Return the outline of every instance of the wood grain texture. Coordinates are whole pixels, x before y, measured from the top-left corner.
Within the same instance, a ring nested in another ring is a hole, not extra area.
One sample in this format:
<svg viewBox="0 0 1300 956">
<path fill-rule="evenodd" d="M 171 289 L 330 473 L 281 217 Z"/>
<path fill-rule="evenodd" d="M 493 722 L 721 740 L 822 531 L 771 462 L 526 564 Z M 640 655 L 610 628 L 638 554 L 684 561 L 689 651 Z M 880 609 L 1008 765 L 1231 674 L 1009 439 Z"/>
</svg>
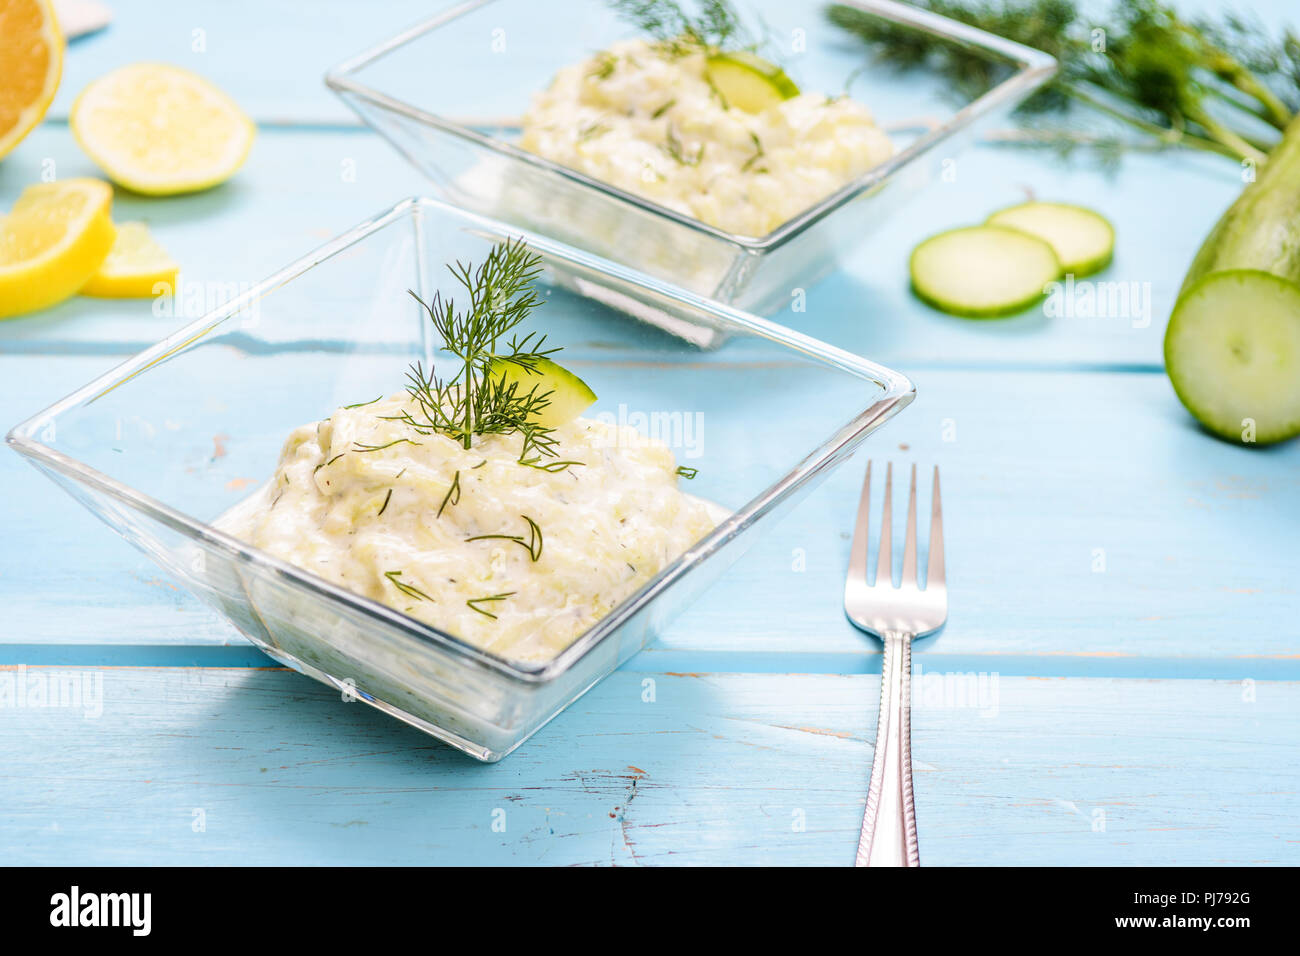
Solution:
<svg viewBox="0 0 1300 956">
<path fill-rule="evenodd" d="M 852 860 L 870 763 L 878 677 L 848 676 L 618 673 L 594 690 L 503 764 L 483 766 L 297 674 L 272 670 L 103 669 L 103 711 L 96 720 L 73 708 L 0 710 L 0 738 L 11 757 L 2 769 L 5 859 L 17 863 L 246 863 L 845 864 Z M 921 857 L 926 864 L 1145 864 L 1296 863 L 1300 858 L 1296 758 L 1300 724 L 1300 684 L 1266 682 L 1031 679 L 988 675 L 967 699 L 943 691 L 959 677 L 932 673 L 917 680 L 913 729 Z M 59 747 L 26 747 L 32 739 L 59 740 Z M 25 679 L 48 679 L 49 669 L 31 669 Z"/>
<path fill-rule="evenodd" d="M 1259 678 L 1300 658 L 1300 632 L 1290 617 L 1296 601 L 1292 533 L 1300 514 L 1300 446 L 1250 450 L 1216 441 L 1193 427 L 1162 376 L 1124 373 L 987 373 L 934 370 L 918 377 L 919 399 L 868 443 L 873 457 L 942 467 L 952 616 L 946 631 L 923 648 L 944 655 L 1042 656 L 1042 674 L 1081 659 L 1098 668 L 1128 666 L 1131 660 L 1217 659 Z M 0 555 L 0 591 L 8 609 L 0 643 L 222 643 L 238 637 L 15 455 L 3 456 L 0 473 L 13 492 L 0 505 L 11 544 Z M 808 497 L 672 627 L 661 643 L 666 649 L 741 653 L 875 655 L 878 649 L 843 620 L 839 605 L 863 454 Z M 30 357 L 0 358 L 0 405 L 30 414 L 105 366 L 105 357 L 46 358 L 36 379 Z M 711 468 L 707 445 L 700 466 Z"/>
<path fill-rule="evenodd" d="M 1019 149 L 975 147 L 960 153 L 917 199 L 847 252 L 840 270 L 808 286 L 803 310 L 782 309 L 776 319 L 909 373 L 920 398 L 869 443 L 870 456 L 943 467 L 952 617 L 946 632 L 917 646 L 916 787 L 924 864 L 1299 864 L 1300 649 L 1294 540 L 1300 520 L 1300 448 L 1236 449 L 1201 434 L 1178 405 L 1160 368 L 1163 327 L 1181 276 L 1201 237 L 1240 187 L 1240 171 L 1228 161 L 1184 154 L 1130 155 L 1113 171 Z M 236 633 L 12 453 L 0 453 L 0 685 L 24 663 L 80 664 L 103 680 L 103 712 L 11 706 L 0 693 L 0 858 L 13 863 L 208 863 L 849 864 L 865 797 L 878 687 L 879 647 L 846 624 L 838 606 L 862 459 L 834 474 L 662 637 L 499 766 L 482 766 L 301 676 L 271 668 Z M 0 164 L 0 209 L 44 175 L 97 175 L 64 123 L 72 99 L 91 78 L 134 59 L 162 59 L 199 71 L 229 91 L 262 125 L 248 164 L 224 187 L 162 201 L 117 192 L 115 218 L 145 220 L 204 296 L 250 284 L 427 183 L 323 87 L 325 68 L 427 14 L 435 3 L 231 2 L 219 5 L 117 4 L 109 30 L 72 44 L 51 118 Z M 1119 233 L 1115 262 L 1085 294 L 1136 293 L 1135 306 L 1098 317 L 1030 313 L 995 323 L 950 319 L 916 302 L 906 288 L 905 255 L 917 240 L 1031 195 L 1090 204 L 1111 219 Z M 0 427 L 18 422 L 194 317 L 154 314 L 150 303 L 74 299 L 42 314 L 0 322 Z M 926 113 L 941 91 L 915 83 L 881 107 L 885 118 Z M 618 374 L 617 336 L 567 343 L 603 374 Z M 311 314 L 275 345 L 292 349 L 322 338 Z M 1291 0 L 1252 4 L 1265 23 L 1294 20 Z M 469 48 L 444 65 L 453 77 L 481 53 Z M 967 707 L 944 695 L 972 687 L 986 696 Z M 723 351 L 699 361 L 743 363 L 743 353 Z M 759 377 L 736 400 L 759 394 Z"/>
</svg>

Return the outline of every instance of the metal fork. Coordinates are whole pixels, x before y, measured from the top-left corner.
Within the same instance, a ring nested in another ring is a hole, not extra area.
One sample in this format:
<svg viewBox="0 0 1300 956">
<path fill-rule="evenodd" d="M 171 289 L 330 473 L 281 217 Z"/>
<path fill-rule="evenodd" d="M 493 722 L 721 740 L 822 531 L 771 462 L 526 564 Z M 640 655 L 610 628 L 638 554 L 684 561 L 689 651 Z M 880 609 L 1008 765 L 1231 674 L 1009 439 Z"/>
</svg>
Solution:
<svg viewBox="0 0 1300 956">
<path fill-rule="evenodd" d="M 910 714 L 911 640 L 938 630 L 947 618 L 947 593 L 945 584 L 939 471 L 934 469 L 928 566 L 925 589 L 918 586 L 916 532 L 916 466 L 912 466 L 901 584 L 893 587 L 891 545 L 892 463 L 888 464 L 876 580 L 868 584 L 868 525 L 871 464 L 868 460 L 857 516 L 844 597 L 846 615 L 853 624 L 883 641 L 880 708 L 869 791 L 856 859 L 856 866 L 919 866 L 919 855 L 913 795 L 910 744 Z"/>
</svg>

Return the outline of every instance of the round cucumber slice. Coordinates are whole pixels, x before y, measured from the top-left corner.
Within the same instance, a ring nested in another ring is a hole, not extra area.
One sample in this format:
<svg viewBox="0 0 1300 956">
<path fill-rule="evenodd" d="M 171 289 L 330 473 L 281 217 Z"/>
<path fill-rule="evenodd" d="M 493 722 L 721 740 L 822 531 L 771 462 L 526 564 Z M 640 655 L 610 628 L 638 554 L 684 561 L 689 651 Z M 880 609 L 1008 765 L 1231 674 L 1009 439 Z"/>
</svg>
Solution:
<svg viewBox="0 0 1300 956">
<path fill-rule="evenodd" d="M 1034 201 L 999 210 L 988 218 L 987 224 L 1004 226 L 1021 230 L 1048 242 L 1056 253 L 1064 273 L 1080 277 L 1094 273 L 1110 263 L 1114 248 L 1114 229 L 1105 218 L 1088 209 L 1070 204 Z"/>
<path fill-rule="evenodd" d="M 780 67 L 747 51 L 738 51 L 712 55 L 708 58 L 705 69 L 707 77 L 728 105 L 752 113 L 759 113 L 776 104 L 799 95 L 799 88 Z"/>
<path fill-rule="evenodd" d="M 545 427 L 554 428 L 572 421 L 596 401 L 597 397 L 581 378 L 549 359 L 543 358 L 536 360 L 532 369 L 527 369 L 515 363 L 495 360 L 490 369 L 494 377 L 505 375 L 507 382 L 519 382 L 516 394 L 523 395 L 535 387 L 539 396 L 549 392 L 548 403 L 536 416 L 537 423 Z"/>
<path fill-rule="evenodd" d="M 1001 226 L 984 225 L 954 229 L 929 238 L 916 247 L 911 255 L 910 270 L 913 289 L 921 299 L 950 314 L 974 318 L 991 318 L 1020 312 L 1040 299 L 1047 285 L 1061 276 L 1061 266 L 1049 243 L 1021 231 Z"/>
<path fill-rule="evenodd" d="M 1239 443 L 1270 444 L 1300 435 L 1300 285 L 1259 270 L 1229 270 L 1209 274 L 1192 285 L 1177 303 L 1167 328 L 1164 344 L 1166 369 L 1178 397 L 1195 418 L 1214 434 Z"/>
</svg>

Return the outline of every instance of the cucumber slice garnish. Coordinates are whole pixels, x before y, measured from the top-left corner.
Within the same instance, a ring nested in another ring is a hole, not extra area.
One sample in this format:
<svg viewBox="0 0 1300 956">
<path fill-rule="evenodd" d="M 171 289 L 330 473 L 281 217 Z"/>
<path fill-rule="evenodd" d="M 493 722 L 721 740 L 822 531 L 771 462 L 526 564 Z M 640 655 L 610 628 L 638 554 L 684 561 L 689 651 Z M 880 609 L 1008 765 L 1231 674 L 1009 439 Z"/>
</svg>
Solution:
<svg viewBox="0 0 1300 956">
<path fill-rule="evenodd" d="M 494 378 L 504 376 L 507 382 L 518 382 L 517 394 L 524 395 L 535 387 L 538 395 L 549 393 L 547 406 L 537 414 L 535 421 L 544 427 L 554 428 L 572 421 L 596 401 L 597 397 L 581 378 L 549 359 L 541 358 L 533 362 L 533 368 L 529 369 L 512 362 L 495 361 L 490 368 Z"/>
<path fill-rule="evenodd" d="M 985 225 L 954 229 L 929 238 L 916 247 L 911 256 L 910 271 L 913 289 L 920 298 L 943 311 L 959 316 L 985 318 L 1008 315 L 1022 310 L 1040 300 L 1046 286 L 1061 276 L 1060 262 L 1048 243 L 1024 232 L 1002 226 Z"/>
<path fill-rule="evenodd" d="M 1216 435 L 1238 442 L 1272 443 L 1300 435 L 1300 286 L 1272 274 L 1256 270 L 1229 270 L 1209 274 L 1192 285 L 1179 301 L 1168 324 L 1164 345 L 1167 373 L 1180 400 L 1205 427 Z"/>
<path fill-rule="evenodd" d="M 738 51 L 712 55 L 708 58 L 705 69 L 706 76 L 727 104 L 750 113 L 759 113 L 776 104 L 799 95 L 800 89 L 777 65 L 746 51 Z"/>
<path fill-rule="evenodd" d="M 1031 234 L 1049 243 L 1060 260 L 1063 272 L 1080 277 L 1096 272 L 1110 263 L 1113 254 L 1115 237 L 1113 228 L 1107 220 L 1091 210 L 1070 204 L 1034 201 L 1013 206 L 995 213 L 987 219 L 987 224 L 1011 227 Z"/>
</svg>

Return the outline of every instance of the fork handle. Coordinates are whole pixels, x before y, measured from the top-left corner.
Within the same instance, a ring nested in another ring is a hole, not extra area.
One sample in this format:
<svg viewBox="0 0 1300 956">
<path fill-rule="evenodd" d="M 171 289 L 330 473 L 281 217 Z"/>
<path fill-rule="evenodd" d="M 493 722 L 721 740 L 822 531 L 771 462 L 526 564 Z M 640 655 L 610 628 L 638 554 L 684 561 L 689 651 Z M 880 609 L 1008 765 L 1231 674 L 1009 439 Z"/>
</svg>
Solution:
<svg viewBox="0 0 1300 956">
<path fill-rule="evenodd" d="M 884 632 L 880 707 L 873 763 L 865 813 L 856 858 L 856 866 L 920 866 L 913 794 L 910 743 L 910 725 L 911 633 L 896 631 Z"/>
</svg>

